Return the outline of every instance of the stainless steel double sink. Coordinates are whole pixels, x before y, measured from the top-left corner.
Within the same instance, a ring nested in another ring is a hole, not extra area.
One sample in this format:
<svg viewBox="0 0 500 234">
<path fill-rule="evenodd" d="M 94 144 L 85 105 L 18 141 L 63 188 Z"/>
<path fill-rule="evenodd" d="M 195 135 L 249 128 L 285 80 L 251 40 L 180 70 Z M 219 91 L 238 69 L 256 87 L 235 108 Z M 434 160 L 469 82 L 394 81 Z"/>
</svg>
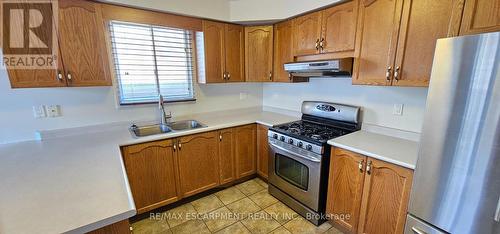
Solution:
<svg viewBox="0 0 500 234">
<path fill-rule="evenodd" d="M 195 120 L 184 120 L 182 121 L 177 121 L 169 123 L 164 125 L 160 124 L 147 125 L 139 126 L 134 124 L 130 128 L 130 130 L 135 137 L 142 137 L 173 132 L 185 131 L 195 129 L 206 127 L 207 126 Z"/>
</svg>

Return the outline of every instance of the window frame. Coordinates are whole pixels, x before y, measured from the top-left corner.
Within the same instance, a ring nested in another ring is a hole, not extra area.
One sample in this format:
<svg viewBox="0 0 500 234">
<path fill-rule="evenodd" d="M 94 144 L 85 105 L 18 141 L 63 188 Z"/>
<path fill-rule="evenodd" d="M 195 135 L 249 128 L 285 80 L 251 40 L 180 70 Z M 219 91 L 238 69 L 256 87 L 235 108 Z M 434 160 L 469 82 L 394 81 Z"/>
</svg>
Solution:
<svg viewBox="0 0 500 234">
<path fill-rule="evenodd" d="M 140 23 L 118 20 L 109 20 L 107 23 L 107 31 L 109 36 L 110 48 L 111 51 L 110 58 L 112 60 L 113 72 L 115 78 L 116 90 L 116 96 L 117 104 L 122 107 L 131 106 L 157 104 L 159 99 L 152 101 L 123 102 L 122 94 L 121 89 L 121 78 L 119 72 L 118 74 L 119 69 L 116 62 L 117 58 L 115 57 L 116 49 L 114 45 L 113 26 L 112 27 L 113 22 L 120 24 L 126 24 L 150 27 L 167 28 L 182 30 L 186 31 L 191 39 L 191 60 L 190 62 L 192 66 L 191 75 L 191 80 L 190 84 L 192 96 L 191 98 L 175 99 L 169 99 L 165 98 L 163 103 L 175 103 L 194 102 L 197 100 L 196 95 L 197 69 L 197 62 L 196 43 L 195 39 L 196 31 L 192 29 L 179 28 L 175 27 L 145 23 Z M 157 84 L 156 89 L 159 90 L 159 76 L 157 75 L 158 71 L 156 65 L 156 55 L 154 55 L 155 65 L 154 71 Z"/>
</svg>

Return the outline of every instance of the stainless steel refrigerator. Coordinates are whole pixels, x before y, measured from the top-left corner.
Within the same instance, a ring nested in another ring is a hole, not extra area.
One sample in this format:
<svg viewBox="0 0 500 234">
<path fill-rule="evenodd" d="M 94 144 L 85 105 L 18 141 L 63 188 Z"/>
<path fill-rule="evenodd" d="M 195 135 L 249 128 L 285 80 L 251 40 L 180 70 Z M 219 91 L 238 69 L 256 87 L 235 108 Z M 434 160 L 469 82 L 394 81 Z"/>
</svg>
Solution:
<svg viewBox="0 0 500 234">
<path fill-rule="evenodd" d="M 425 114 L 419 149 L 419 155 L 415 171 L 405 231 L 406 234 L 443 233 L 500 234 L 500 67 L 500 32 L 443 39 L 438 40 L 434 58 Z"/>
</svg>

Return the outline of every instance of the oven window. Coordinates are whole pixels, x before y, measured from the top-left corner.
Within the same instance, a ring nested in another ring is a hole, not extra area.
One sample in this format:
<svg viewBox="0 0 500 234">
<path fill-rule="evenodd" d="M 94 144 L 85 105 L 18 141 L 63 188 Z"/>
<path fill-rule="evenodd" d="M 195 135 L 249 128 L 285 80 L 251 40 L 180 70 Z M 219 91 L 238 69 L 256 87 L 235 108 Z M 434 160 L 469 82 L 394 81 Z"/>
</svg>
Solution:
<svg viewBox="0 0 500 234">
<path fill-rule="evenodd" d="M 309 172 L 309 168 L 305 165 L 295 160 L 283 155 L 277 153 L 275 159 L 275 173 L 282 178 L 292 184 L 304 190 L 308 190 Z"/>
</svg>

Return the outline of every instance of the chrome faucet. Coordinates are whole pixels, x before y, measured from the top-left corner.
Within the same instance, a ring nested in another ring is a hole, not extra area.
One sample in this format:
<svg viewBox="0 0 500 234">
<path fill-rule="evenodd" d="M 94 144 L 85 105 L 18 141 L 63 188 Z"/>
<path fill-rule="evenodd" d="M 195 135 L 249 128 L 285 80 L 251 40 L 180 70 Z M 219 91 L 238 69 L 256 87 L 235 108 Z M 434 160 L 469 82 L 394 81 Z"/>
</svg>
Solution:
<svg viewBox="0 0 500 234">
<path fill-rule="evenodd" d="M 159 101 L 160 119 L 160 125 L 165 125 L 169 123 L 172 116 L 170 111 L 168 115 L 167 115 L 165 111 L 164 102 L 163 96 L 160 93 L 159 97 Z"/>
</svg>

